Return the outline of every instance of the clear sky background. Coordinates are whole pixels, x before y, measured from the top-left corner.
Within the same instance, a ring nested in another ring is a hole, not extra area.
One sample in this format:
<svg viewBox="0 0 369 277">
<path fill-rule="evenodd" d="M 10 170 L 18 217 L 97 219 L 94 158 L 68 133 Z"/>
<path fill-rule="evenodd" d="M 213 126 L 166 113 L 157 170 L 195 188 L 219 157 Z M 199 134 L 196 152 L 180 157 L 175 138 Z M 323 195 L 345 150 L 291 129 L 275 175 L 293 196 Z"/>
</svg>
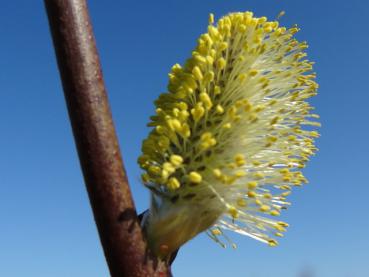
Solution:
<svg viewBox="0 0 369 277">
<path fill-rule="evenodd" d="M 308 56 L 316 63 L 317 80 L 320 85 L 319 94 L 312 101 L 322 119 L 321 137 L 318 141 L 319 151 L 304 170 L 311 183 L 291 194 L 292 207 L 282 216 L 291 226 L 277 248 L 271 248 L 246 237 L 232 236 L 238 244 L 238 250 L 223 249 L 202 234 L 182 248 L 173 266 L 174 276 L 179 277 L 191 276 L 300 277 L 369 277 L 369 183 L 368 179 L 369 165 L 368 123 L 369 115 L 369 35 L 368 26 L 369 2 L 364 0 L 343 1 L 339 0 L 310 1 L 294 0 L 200 0 L 164 1 L 88 1 L 114 118 L 135 201 L 139 211 L 146 209 L 149 203 L 148 194 L 139 181 L 140 171 L 136 163 L 142 140 L 148 133 L 147 120 L 154 110 L 153 101 L 166 88 L 168 71 L 175 62 L 183 63 L 190 53 L 198 36 L 206 30 L 208 13 L 213 12 L 217 18 L 229 12 L 251 10 L 257 15 L 274 19 L 281 10 L 287 11 L 280 24 L 287 26 L 297 23 L 302 28 L 297 38 L 309 42 Z M 46 18 L 42 1 L 1 1 L 0 12 L 0 265 L 0 277 L 31 276 L 44 277 L 57 276 L 109 276 L 107 270 L 84 185 L 69 123 Z"/>
</svg>

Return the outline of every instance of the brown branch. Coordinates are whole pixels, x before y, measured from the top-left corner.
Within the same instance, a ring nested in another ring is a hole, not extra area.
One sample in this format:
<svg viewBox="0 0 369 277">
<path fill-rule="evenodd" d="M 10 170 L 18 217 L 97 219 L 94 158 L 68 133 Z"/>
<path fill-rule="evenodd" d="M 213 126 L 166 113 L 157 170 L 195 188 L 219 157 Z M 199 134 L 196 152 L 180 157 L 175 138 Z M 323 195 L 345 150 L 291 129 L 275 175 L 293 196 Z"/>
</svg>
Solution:
<svg viewBox="0 0 369 277">
<path fill-rule="evenodd" d="M 85 0 L 45 0 L 45 4 L 49 21 L 65 96 L 82 169 L 92 208 L 107 262 L 111 273 L 112 277 L 135 276 L 170 276 L 170 269 L 160 262 L 158 263 L 152 258 L 147 255 L 146 247 L 130 191 L 122 160 L 105 89 L 100 64 L 86 2 Z"/>
</svg>

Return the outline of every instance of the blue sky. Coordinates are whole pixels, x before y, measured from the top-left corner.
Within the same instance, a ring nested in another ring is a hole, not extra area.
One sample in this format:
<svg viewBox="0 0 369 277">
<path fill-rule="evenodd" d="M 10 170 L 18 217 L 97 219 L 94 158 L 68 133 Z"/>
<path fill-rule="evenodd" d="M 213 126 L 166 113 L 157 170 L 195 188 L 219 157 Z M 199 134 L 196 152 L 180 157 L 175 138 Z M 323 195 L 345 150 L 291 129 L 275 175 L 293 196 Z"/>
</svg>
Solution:
<svg viewBox="0 0 369 277">
<path fill-rule="evenodd" d="M 276 249 L 244 237 L 234 236 L 238 246 L 237 250 L 220 248 L 204 235 L 200 235 L 182 248 L 173 268 L 176 277 L 189 276 L 301 277 L 306 276 L 325 277 L 369 277 L 369 225 L 368 206 L 369 184 L 367 176 L 369 169 L 368 119 L 369 85 L 369 37 L 367 27 L 369 2 L 360 0 L 344 1 L 340 0 L 312 1 L 280 0 L 178 1 L 89 1 L 91 14 L 114 118 L 135 201 L 139 212 L 148 207 L 148 194 L 139 181 L 140 172 L 136 162 L 142 140 L 148 132 L 146 124 L 154 110 L 153 101 L 166 88 L 168 71 L 174 63 L 184 61 L 189 55 L 197 37 L 206 29 L 208 13 L 213 12 L 218 17 L 229 12 L 251 10 L 258 16 L 276 17 L 281 10 L 287 11 L 280 24 L 287 26 L 297 23 L 302 28 L 297 38 L 309 42 L 308 56 L 316 63 L 317 80 L 320 85 L 319 95 L 312 101 L 322 119 L 321 137 L 318 141 L 319 152 L 304 171 L 311 183 L 294 192 L 291 198 L 292 206 L 282 217 L 292 225 Z M 42 1 L 24 1 L 1 1 L 0 20 L 1 41 L 0 46 L 0 127 L 0 276 L 109 276 L 85 190 L 69 123 Z"/>
</svg>

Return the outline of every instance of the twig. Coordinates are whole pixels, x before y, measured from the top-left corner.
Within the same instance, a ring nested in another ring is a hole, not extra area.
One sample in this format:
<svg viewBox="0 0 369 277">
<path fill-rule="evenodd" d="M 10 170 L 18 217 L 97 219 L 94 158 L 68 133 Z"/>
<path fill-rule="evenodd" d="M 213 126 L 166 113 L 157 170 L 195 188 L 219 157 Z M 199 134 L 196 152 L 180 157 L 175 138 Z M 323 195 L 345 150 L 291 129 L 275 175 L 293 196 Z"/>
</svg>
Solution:
<svg viewBox="0 0 369 277">
<path fill-rule="evenodd" d="M 164 264 L 155 260 L 147 255 L 146 246 L 138 220 L 125 172 L 113 123 L 102 75 L 100 64 L 86 2 L 85 0 L 44 0 L 47 12 L 63 87 L 76 144 L 85 181 L 98 230 L 110 272 L 113 277 L 134 276 L 170 276 L 170 269 Z"/>
</svg>

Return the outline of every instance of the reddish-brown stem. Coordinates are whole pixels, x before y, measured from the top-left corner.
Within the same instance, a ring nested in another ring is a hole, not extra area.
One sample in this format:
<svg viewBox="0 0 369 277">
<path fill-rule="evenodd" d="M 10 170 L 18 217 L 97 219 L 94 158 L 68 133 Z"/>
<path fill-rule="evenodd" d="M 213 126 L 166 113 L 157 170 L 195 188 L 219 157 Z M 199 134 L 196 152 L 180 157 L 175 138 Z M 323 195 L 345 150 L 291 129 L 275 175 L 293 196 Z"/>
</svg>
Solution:
<svg viewBox="0 0 369 277">
<path fill-rule="evenodd" d="M 124 168 L 110 110 L 100 64 L 86 2 L 85 0 L 44 0 L 47 12 L 61 78 L 74 136 L 87 189 L 101 241 L 110 272 L 113 277 L 133 276 L 170 276 L 170 269 L 163 263 L 147 255 L 147 249 L 138 220 Z"/>
</svg>

